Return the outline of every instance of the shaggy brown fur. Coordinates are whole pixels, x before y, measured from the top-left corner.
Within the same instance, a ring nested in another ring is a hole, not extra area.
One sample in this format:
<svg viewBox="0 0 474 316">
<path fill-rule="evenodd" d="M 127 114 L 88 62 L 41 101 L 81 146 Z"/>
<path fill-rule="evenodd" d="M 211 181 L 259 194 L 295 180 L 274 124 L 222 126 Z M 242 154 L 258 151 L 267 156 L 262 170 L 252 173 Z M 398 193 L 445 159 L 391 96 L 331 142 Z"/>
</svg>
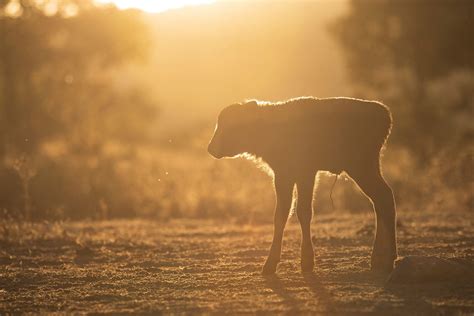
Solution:
<svg viewBox="0 0 474 316">
<path fill-rule="evenodd" d="M 274 236 L 269 256 L 263 268 L 264 275 L 274 273 L 280 259 L 283 231 L 291 208 L 293 188 L 296 184 L 298 201 L 296 211 L 302 229 L 301 266 L 303 271 L 311 271 L 314 266 L 314 254 L 310 230 L 314 181 L 316 173 L 323 170 L 336 174 L 344 172 L 353 179 L 372 202 L 376 213 L 377 227 L 371 261 L 372 268 L 378 270 L 393 270 L 393 261 L 397 258 L 395 223 L 395 204 L 392 191 L 382 176 L 380 168 L 380 153 L 390 132 L 392 124 L 391 113 L 385 105 L 377 102 L 346 98 L 333 98 L 321 99 L 310 97 L 304 97 L 277 103 L 264 103 L 253 101 L 231 105 L 222 110 L 219 116 L 215 132 L 208 148 L 209 153 L 216 158 L 235 157 L 243 154 L 263 160 L 273 171 L 276 196 L 276 207 L 274 221 Z"/>
</svg>

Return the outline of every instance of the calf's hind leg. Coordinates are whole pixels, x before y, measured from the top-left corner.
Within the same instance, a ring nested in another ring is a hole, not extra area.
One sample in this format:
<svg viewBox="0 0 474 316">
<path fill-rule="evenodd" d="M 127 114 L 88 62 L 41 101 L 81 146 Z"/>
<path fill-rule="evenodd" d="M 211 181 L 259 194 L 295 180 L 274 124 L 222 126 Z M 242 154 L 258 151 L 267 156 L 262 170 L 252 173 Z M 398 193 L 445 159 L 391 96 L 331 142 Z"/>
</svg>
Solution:
<svg viewBox="0 0 474 316">
<path fill-rule="evenodd" d="M 274 235 L 269 255 L 263 267 L 262 274 L 268 275 L 276 272 L 277 265 L 280 261 L 282 240 L 284 230 L 288 217 L 291 205 L 293 194 L 294 182 L 288 177 L 275 172 L 274 184 L 276 196 L 276 203 L 274 219 Z"/>
<path fill-rule="evenodd" d="M 301 252 L 301 268 L 302 272 L 311 272 L 314 267 L 314 253 L 310 228 L 313 210 L 312 209 L 312 204 L 315 175 L 312 174 L 300 179 L 296 181 L 298 195 L 296 213 L 297 211 L 297 216 L 300 223 L 302 233 Z"/>
<path fill-rule="evenodd" d="M 370 200 L 373 204 L 376 215 L 376 231 L 371 260 L 371 266 L 372 270 L 388 272 L 392 270 L 394 261 L 397 257 L 396 234 L 396 213 L 394 197 L 391 189 L 384 179 L 378 166 L 367 169 L 362 169 L 348 173 L 351 177 Z"/>
</svg>

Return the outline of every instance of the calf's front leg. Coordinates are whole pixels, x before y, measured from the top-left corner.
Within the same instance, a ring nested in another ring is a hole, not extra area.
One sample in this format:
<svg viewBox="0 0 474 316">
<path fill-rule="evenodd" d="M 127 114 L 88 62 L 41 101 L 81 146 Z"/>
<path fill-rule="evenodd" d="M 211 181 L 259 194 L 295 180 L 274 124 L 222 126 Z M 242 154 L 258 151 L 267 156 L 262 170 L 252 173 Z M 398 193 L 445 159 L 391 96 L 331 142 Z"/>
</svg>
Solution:
<svg viewBox="0 0 474 316">
<path fill-rule="evenodd" d="M 274 233 L 269 255 L 263 267 L 262 272 L 265 275 L 274 274 L 281 257 L 281 250 L 283 234 L 291 206 L 294 183 L 289 177 L 279 174 L 275 172 L 274 185 L 276 196 L 276 204 L 274 218 Z"/>
<path fill-rule="evenodd" d="M 301 252 L 301 268 L 302 272 L 311 272 L 314 267 L 314 253 L 310 230 L 312 215 L 312 206 L 313 192 L 315 177 L 312 173 L 296 181 L 298 195 L 297 206 L 296 210 L 298 219 L 300 223 L 302 233 Z"/>
</svg>

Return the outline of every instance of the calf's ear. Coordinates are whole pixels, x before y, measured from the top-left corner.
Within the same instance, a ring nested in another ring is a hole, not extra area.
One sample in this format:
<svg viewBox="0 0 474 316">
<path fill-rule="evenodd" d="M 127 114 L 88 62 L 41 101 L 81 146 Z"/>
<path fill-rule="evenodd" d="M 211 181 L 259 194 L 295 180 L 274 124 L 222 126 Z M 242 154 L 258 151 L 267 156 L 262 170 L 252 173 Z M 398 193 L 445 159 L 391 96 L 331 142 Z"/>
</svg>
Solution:
<svg viewBox="0 0 474 316">
<path fill-rule="evenodd" d="M 262 109 L 255 100 L 250 100 L 252 101 L 247 101 L 243 104 L 242 113 L 242 117 L 246 123 L 252 123 L 259 122 L 262 118 Z"/>
<path fill-rule="evenodd" d="M 258 123 L 259 122 L 263 120 L 264 114 L 263 107 L 258 105 L 256 101 L 252 101 L 247 105 L 249 105 L 251 116 L 251 120 Z"/>
<path fill-rule="evenodd" d="M 257 107 L 258 106 L 257 101 L 253 100 L 249 101 L 248 101 L 244 104 L 247 106 Z"/>
</svg>

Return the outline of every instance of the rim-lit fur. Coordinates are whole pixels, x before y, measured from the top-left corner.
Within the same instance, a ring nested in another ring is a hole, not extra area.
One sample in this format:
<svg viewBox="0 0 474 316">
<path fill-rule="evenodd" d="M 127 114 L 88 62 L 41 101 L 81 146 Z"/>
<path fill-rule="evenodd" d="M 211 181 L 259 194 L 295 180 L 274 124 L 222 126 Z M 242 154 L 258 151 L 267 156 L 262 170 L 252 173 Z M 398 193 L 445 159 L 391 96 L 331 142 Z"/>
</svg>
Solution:
<svg viewBox="0 0 474 316">
<path fill-rule="evenodd" d="M 303 235 L 302 254 L 302 269 L 312 269 L 313 262 L 309 226 L 311 218 L 311 205 L 315 174 L 319 171 L 327 171 L 337 174 L 344 172 L 351 177 L 374 204 L 378 222 L 372 261 L 372 267 L 389 270 L 396 256 L 395 233 L 395 206 L 392 191 L 383 178 L 380 169 L 380 153 L 392 129 L 392 118 L 389 109 L 380 102 L 348 98 L 324 98 L 303 97 L 275 103 L 252 100 L 226 107 L 219 114 L 215 132 L 208 149 L 209 153 L 216 158 L 246 156 L 265 162 L 274 173 L 275 190 L 277 195 L 277 209 L 275 215 L 275 235 L 270 255 L 263 272 L 274 272 L 279 258 L 283 229 L 287 219 L 292 197 L 291 193 L 296 184 L 298 192 L 297 214 L 302 226 Z"/>
</svg>

